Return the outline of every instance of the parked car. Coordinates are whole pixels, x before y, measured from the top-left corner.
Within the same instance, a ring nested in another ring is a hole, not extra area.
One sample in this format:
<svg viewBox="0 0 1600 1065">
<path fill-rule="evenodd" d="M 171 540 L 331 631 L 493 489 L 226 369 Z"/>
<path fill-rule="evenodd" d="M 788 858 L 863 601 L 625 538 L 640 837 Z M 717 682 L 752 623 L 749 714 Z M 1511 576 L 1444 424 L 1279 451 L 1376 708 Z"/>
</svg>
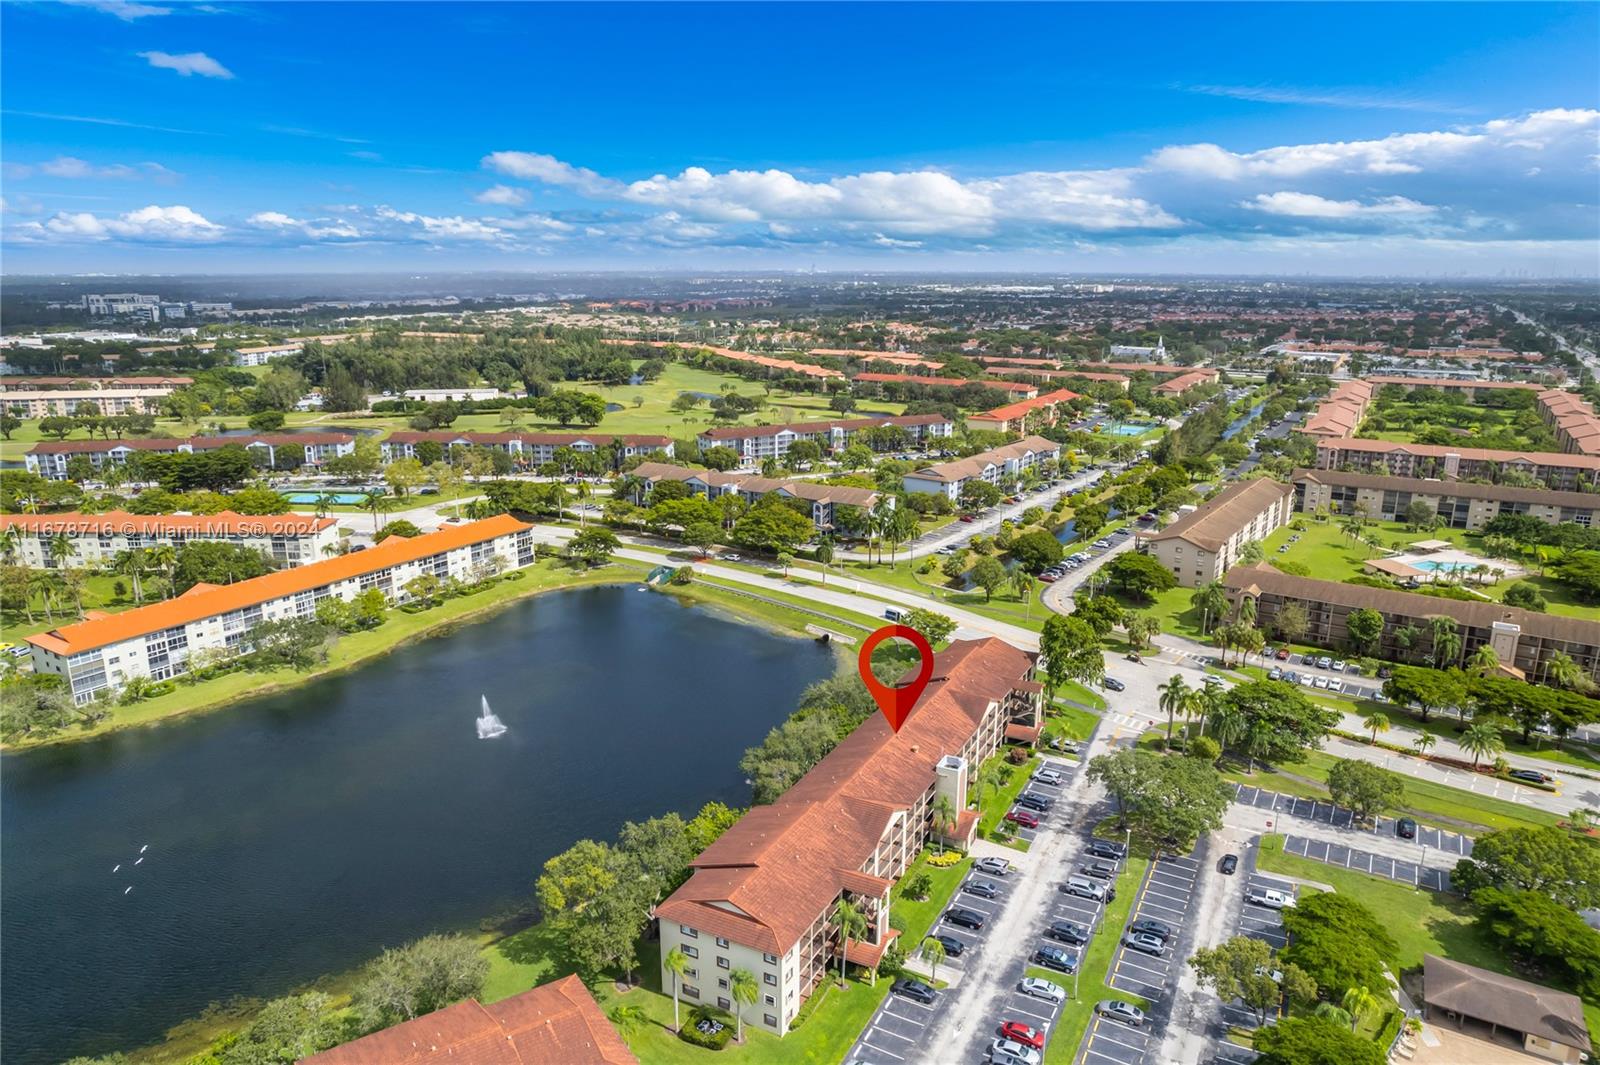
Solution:
<svg viewBox="0 0 1600 1065">
<path fill-rule="evenodd" d="M 1020 990 L 1025 994 L 1058 1004 L 1064 1001 L 1066 997 L 1066 993 L 1064 989 L 1050 981 L 1039 978 L 1023 978 L 1019 986 Z"/>
<path fill-rule="evenodd" d="M 982 880 L 971 879 L 962 884 L 962 890 L 966 893 L 982 898 L 992 900 L 998 898 L 1000 893 L 998 886 L 991 882 Z"/>
<path fill-rule="evenodd" d="M 1087 944 L 1091 935 L 1091 931 L 1087 926 L 1071 921 L 1055 921 L 1046 929 L 1046 935 L 1053 939 L 1075 946 L 1081 946 Z"/>
<path fill-rule="evenodd" d="M 1343 672 L 1345 668 L 1345 663 L 1341 660 L 1333 660 L 1330 664 L 1328 668 L 1335 672 Z"/>
<path fill-rule="evenodd" d="M 1083 873 L 1089 876 L 1107 880 L 1115 879 L 1117 872 L 1117 865 L 1109 860 L 1097 859 L 1083 864 L 1080 868 Z"/>
<path fill-rule="evenodd" d="M 1087 849 L 1089 854 L 1098 857 L 1120 860 L 1125 857 L 1126 849 L 1123 844 L 1108 840 L 1094 839 L 1090 843 Z"/>
<path fill-rule="evenodd" d="M 1143 664 L 1142 656 L 1136 652 L 1130 652 L 1125 655 L 1125 659 L 1134 663 Z"/>
<path fill-rule="evenodd" d="M 1097 1014 L 1136 1027 L 1142 1026 L 1144 1019 L 1143 1011 L 1130 1003 L 1118 1000 L 1103 1000 L 1096 1003 L 1094 1009 Z"/>
<path fill-rule="evenodd" d="M 1403 817 L 1396 820 L 1395 829 L 1397 837 L 1405 839 L 1415 839 L 1417 834 L 1417 822 L 1409 817 Z"/>
<path fill-rule="evenodd" d="M 1023 1022 L 1007 1020 L 1000 1025 L 1000 1034 L 1004 1038 L 1035 1049 L 1042 1049 L 1044 1045 L 1044 1033 Z"/>
<path fill-rule="evenodd" d="M 1165 939 L 1152 935 L 1129 932 L 1124 938 L 1123 943 L 1131 949 L 1159 957 L 1164 954 L 1166 947 Z"/>
<path fill-rule="evenodd" d="M 1551 784 L 1555 782 L 1555 778 L 1548 774 L 1528 769 L 1515 769 L 1506 774 L 1512 779 L 1526 782 L 1542 784 Z"/>
<path fill-rule="evenodd" d="M 1151 935 L 1163 940 L 1169 939 L 1174 935 L 1175 931 L 1171 926 L 1161 921 L 1150 918 L 1140 918 L 1129 925 L 1129 931 L 1136 934 Z"/>
<path fill-rule="evenodd" d="M 964 523 L 971 523 L 975 521 L 975 516 L 968 514 L 963 514 L 959 520 Z"/>
<path fill-rule="evenodd" d="M 1268 674 L 1268 679 L 1275 681 L 1283 679 L 1284 673 L 1279 667 L 1273 667 Z"/>
<path fill-rule="evenodd" d="M 1275 658 L 1280 661 L 1287 661 L 1290 657 L 1290 653 L 1288 649 L 1284 648 L 1279 648 L 1275 654 Z"/>
<path fill-rule="evenodd" d="M 984 926 L 985 920 L 984 916 L 977 911 L 963 907 L 952 907 L 944 913 L 944 920 L 948 923 L 975 931 L 981 930 Z"/>
<path fill-rule="evenodd" d="M 1059 786 L 1063 781 L 1063 777 L 1057 769 L 1041 768 L 1034 773 L 1031 779 L 1033 782 L 1053 786 Z"/>
<path fill-rule="evenodd" d="M 1317 658 L 1316 663 L 1317 667 L 1323 669 L 1329 669 L 1332 663 L 1332 659 L 1328 656 L 1321 656 Z"/>
<path fill-rule="evenodd" d="M 1118 679 L 1108 676 L 1103 679 L 1102 684 L 1105 689 L 1117 692 L 1123 692 L 1125 689 L 1125 684 Z"/>
<path fill-rule="evenodd" d="M 1032 811 L 1020 809 L 1013 809 L 1005 817 L 1006 821 L 1027 829 L 1036 829 L 1040 823 L 1040 817 Z"/>
<path fill-rule="evenodd" d="M 945 934 L 934 934 L 928 938 L 936 940 L 943 948 L 947 958 L 953 958 L 961 956 L 966 948 L 965 942 L 953 936 Z"/>
<path fill-rule="evenodd" d="M 1256 905 L 1274 909 L 1280 909 L 1292 907 L 1296 904 L 1293 896 L 1276 890 L 1256 888 L 1248 894 L 1247 900 Z"/>
<path fill-rule="evenodd" d="M 1082 876 L 1070 876 L 1061 888 L 1064 893 L 1097 901 L 1104 901 L 1109 902 L 1114 896 L 1114 889 L 1109 885 L 1100 883 Z"/>
<path fill-rule="evenodd" d="M 992 856 L 978 859 L 974 864 L 974 869 L 979 872 L 999 876 L 1006 876 L 1011 868 L 1007 859 Z"/>
<path fill-rule="evenodd" d="M 1230 875 L 1234 874 L 1238 866 L 1239 858 L 1237 854 L 1227 854 L 1221 860 L 1219 867 L 1219 871 L 1225 875 Z"/>
<path fill-rule="evenodd" d="M 1070 974 L 1076 971 L 1078 962 L 1075 954 L 1053 947 L 1040 947 L 1035 952 L 1033 960 L 1044 967 Z"/>
<path fill-rule="evenodd" d="M 930 1005 L 935 1001 L 936 991 L 932 986 L 920 980 L 903 977 L 896 980 L 890 989 L 895 993 L 926 1005 Z"/>
<path fill-rule="evenodd" d="M 1039 580 L 1044 583 L 1053 583 L 1059 579 L 1059 575 L 1050 572 L 1046 572 L 1039 575 Z"/>
<path fill-rule="evenodd" d="M 1032 792 L 1024 792 L 1015 799 L 1018 805 L 1037 812 L 1047 812 L 1053 805 L 1053 800 L 1040 794 Z"/>
</svg>

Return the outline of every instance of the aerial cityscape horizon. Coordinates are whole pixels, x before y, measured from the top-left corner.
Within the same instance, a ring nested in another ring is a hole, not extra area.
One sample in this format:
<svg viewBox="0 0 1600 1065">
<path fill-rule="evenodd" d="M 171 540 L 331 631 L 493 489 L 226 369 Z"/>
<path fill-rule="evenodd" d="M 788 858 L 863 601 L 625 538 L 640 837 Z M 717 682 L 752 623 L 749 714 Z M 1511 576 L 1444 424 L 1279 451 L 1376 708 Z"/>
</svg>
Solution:
<svg viewBox="0 0 1600 1065">
<path fill-rule="evenodd" d="M 1566 3 L 395 2 L 390 0 L 0 0 L 0 1057 L 9 1065 L 1482 1065 L 1582 1065 L 1600 1046 L 1600 0 Z"/>
</svg>

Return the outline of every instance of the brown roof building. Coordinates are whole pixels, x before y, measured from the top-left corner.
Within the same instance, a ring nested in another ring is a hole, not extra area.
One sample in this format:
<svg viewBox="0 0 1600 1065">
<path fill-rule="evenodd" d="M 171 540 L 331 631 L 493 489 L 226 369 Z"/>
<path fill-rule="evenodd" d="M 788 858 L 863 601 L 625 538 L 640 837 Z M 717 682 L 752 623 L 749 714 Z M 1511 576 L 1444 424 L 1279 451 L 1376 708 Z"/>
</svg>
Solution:
<svg viewBox="0 0 1600 1065">
<path fill-rule="evenodd" d="M 1317 445 L 1317 469 L 1345 469 L 1360 472 L 1376 472 L 1394 476 L 1499 482 L 1507 471 L 1518 471 L 1539 480 L 1549 488 L 1566 491 L 1600 482 L 1600 456 L 1553 452 L 1519 451 L 1404 443 L 1354 438 L 1320 440 Z"/>
<path fill-rule="evenodd" d="M 663 957 L 676 947 L 692 960 L 680 988 L 688 999 L 730 1008 L 729 994 L 717 981 L 732 969 L 749 969 L 761 983 L 760 1027 L 782 1036 L 842 945 L 830 915 L 838 899 L 850 899 L 868 920 L 866 936 L 847 945 L 849 961 L 874 967 L 897 932 L 888 925 L 892 884 L 936 834 L 956 842 L 970 840 L 978 815 L 968 808 L 968 775 L 999 748 L 1009 725 L 1035 730 L 1040 723 L 1040 686 L 1033 678 L 1035 657 L 994 638 L 955 642 L 935 657 L 933 677 L 897 734 L 878 714 L 865 721 L 773 804 L 755 807 L 693 861 L 690 879 L 656 908 Z M 942 795 L 956 813 L 956 825 L 935 829 L 935 808 Z"/>
<path fill-rule="evenodd" d="M 1198 587 L 1219 578 L 1234 565 L 1247 542 L 1259 541 L 1289 520 L 1293 512 L 1294 488 L 1267 478 L 1233 483 L 1207 502 L 1161 531 L 1139 535 L 1140 547 L 1173 573 L 1182 587 Z"/>
<path fill-rule="evenodd" d="M 1437 1024 L 1453 1022 L 1458 1029 L 1492 1040 L 1501 1033 L 1520 1038 L 1523 1051 L 1559 1062 L 1581 1062 L 1592 1048 L 1581 1000 L 1577 996 L 1430 954 L 1423 957 L 1425 1017 Z"/>
<path fill-rule="evenodd" d="M 1297 469 L 1291 478 L 1296 494 L 1296 509 L 1306 513 L 1353 514 L 1359 509 L 1372 519 L 1405 522 L 1409 508 L 1418 500 L 1430 508 L 1447 527 L 1477 531 L 1502 513 L 1526 514 L 1550 523 L 1571 522 L 1600 527 L 1600 494 L 1494 484 L 1399 477 L 1346 471 Z"/>
<path fill-rule="evenodd" d="M 1038 414 L 1037 422 L 1043 427 L 1054 426 L 1059 418 L 1057 407 L 1081 396 L 1077 393 L 1063 388 L 981 413 L 968 416 L 966 420 L 969 427 L 995 431 L 1021 433 L 1027 431 L 1030 416 Z"/>
<path fill-rule="evenodd" d="M 1327 648 L 1348 648 L 1347 616 L 1356 609 L 1376 609 L 1385 621 L 1376 656 L 1398 661 L 1422 652 L 1431 653 L 1430 618 L 1447 617 L 1457 622 L 1461 661 L 1469 660 L 1479 646 L 1490 645 L 1503 667 L 1513 668 L 1532 680 L 1543 680 L 1554 653 L 1565 653 L 1589 676 L 1600 682 L 1600 622 L 1580 618 L 1532 612 L 1489 601 L 1466 601 L 1291 575 L 1263 563 L 1232 568 L 1223 579 L 1228 595 L 1236 605 L 1244 597 L 1256 599 L 1257 626 L 1272 633 L 1277 613 L 1286 605 L 1297 602 L 1305 609 L 1309 623 L 1303 641 Z M 1410 644 L 1404 648 L 1394 633 L 1405 626 L 1418 630 Z"/>
<path fill-rule="evenodd" d="M 488 1005 L 469 999 L 303 1059 L 307 1065 L 422 1065 L 439 1061 L 466 1065 L 638 1065 L 638 1060 L 609 1022 L 586 987 L 576 976 L 569 976 Z"/>
</svg>

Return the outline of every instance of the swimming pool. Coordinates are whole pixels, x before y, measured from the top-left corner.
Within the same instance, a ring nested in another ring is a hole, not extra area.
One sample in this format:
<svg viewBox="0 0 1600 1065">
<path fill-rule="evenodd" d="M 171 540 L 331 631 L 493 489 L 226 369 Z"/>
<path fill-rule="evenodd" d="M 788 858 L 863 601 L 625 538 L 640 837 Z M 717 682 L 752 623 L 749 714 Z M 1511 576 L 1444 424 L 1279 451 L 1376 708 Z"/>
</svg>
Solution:
<svg viewBox="0 0 1600 1065">
<path fill-rule="evenodd" d="M 337 505 L 357 505 L 364 504 L 367 498 L 364 493 L 339 492 L 333 493 L 292 492 L 285 494 L 285 498 L 291 505 L 303 505 L 316 504 L 319 499 L 324 499 L 328 504 Z"/>
<path fill-rule="evenodd" d="M 1429 573 L 1463 571 L 1470 571 L 1476 568 L 1476 564 L 1472 563 L 1434 560 L 1413 560 L 1404 563 L 1412 567 Z"/>
<path fill-rule="evenodd" d="M 1142 435 L 1155 427 L 1155 425 L 1134 423 L 1123 423 L 1117 425 L 1109 430 L 1111 434 L 1121 436 L 1137 436 Z"/>
</svg>

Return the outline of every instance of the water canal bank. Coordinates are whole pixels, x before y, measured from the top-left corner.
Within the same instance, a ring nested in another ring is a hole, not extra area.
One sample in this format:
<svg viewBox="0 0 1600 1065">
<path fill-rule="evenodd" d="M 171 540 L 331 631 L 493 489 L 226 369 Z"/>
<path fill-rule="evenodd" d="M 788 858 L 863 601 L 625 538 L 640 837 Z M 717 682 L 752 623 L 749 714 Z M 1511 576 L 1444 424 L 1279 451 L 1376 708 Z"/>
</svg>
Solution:
<svg viewBox="0 0 1600 1065">
<path fill-rule="evenodd" d="M 480 919 L 525 901 L 542 861 L 583 837 L 610 838 L 622 823 L 674 810 L 691 815 L 704 801 L 748 802 L 738 757 L 792 710 L 803 687 L 836 669 L 831 651 L 635 587 L 603 587 L 554 592 L 510 604 L 488 625 L 467 625 L 427 641 L 409 642 L 377 662 L 161 728 L 124 730 L 82 742 L 7 754 L 0 784 L 6 826 L 0 841 L 5 871 L 0 927 L 9 951 L 1 988 L 6 1057 L 26 1064 L 150 1043 L 171 1026 L 235 995 L 268 996 L 362 963 L 382 949 L 431 930 L 474 928 Z M 511 731 L 495 741 L 475 738 L 481 694 Z"/>
</svg>

